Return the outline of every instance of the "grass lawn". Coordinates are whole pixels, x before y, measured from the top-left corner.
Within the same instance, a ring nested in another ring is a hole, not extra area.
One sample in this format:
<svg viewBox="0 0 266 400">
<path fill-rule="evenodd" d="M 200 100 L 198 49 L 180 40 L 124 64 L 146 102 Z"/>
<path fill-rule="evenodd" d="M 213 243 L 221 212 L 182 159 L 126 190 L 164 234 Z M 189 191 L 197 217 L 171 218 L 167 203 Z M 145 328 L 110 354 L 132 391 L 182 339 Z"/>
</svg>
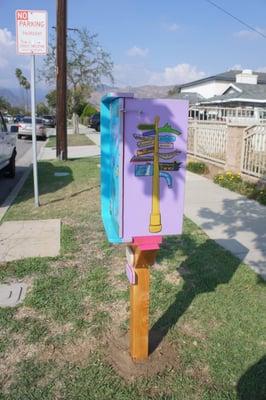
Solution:
<svg viewBox="0 0 266 400">
<path fill-rule="evenodd" d="M 72 135 L 68 135 L 68 146 L 77 146 L 94 145 L 94 141 L 93 143 L 85 134 L 76 134 L 78 135 L 70 134 Z M 46 144 L 46 147 L 56 147 L 56 136 L 50 136 Z"/>
<path fill-rule="evenodd" d="M 123 246 L 112 246 L 107 243 L 101 223 L 99 205 L 99 159 L 95 158 L 61 162 L 39 162 L 39 175 L 41 208 L 35 209 L 33 205 L 32 180 L 28 180 L 16 201 L 7 214 L 4 220 L 55 218 L 62 218 L 62 254 L 56 258 L 29 259 L 0 265 L 1 283 L 17 279 L 27 282 L 30 289 L 23 304 L 14 309 L 0 309 L 0 350 L 1 354 L 0 371 L 1 400 L 39 399 L 94 400 L 132 400 L 141 399 L 220 400 L 225 399 L 262 400 L 266 398 L 266 318 L 266 285 L 251 270 L 205 235 L 196 225 L 185 219 L 183 236 L 167 238 L 158 254 L 157 263 L 151 270 L 151 292 L 150 317 L 152 353 L 147 364 L 132 365 L 127 355 L 129 307 L 129 293 L 124 271 L 125 263 L 125 250 Z M 54 177 L 54 171 L 69 172 L 66 177 Z"/>
</svg>

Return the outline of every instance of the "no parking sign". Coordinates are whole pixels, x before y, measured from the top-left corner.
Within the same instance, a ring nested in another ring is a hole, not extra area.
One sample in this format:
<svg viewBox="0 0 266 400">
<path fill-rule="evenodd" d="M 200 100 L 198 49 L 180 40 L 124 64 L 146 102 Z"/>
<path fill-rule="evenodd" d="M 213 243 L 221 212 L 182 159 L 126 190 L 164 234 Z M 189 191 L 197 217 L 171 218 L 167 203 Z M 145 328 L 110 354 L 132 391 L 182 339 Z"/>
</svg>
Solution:
<svg viewBox="0 0 266 400">
<path fill-rule="evenodd" d="M 48 50 L 48 22 L 47 11 L 43 10 L 16 10 L 16 33 L 17 53 L 23 55 L 43 55 L 47 54 Z"/>
</svg>

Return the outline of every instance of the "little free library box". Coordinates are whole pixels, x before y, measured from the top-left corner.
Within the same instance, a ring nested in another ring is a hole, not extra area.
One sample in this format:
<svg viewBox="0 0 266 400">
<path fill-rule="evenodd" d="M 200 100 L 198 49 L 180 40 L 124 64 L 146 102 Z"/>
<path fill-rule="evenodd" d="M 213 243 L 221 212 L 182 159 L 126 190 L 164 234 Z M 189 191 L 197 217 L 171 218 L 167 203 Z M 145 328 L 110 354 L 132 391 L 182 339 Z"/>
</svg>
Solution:
<svg viewBox="0 0 266 400">
<path fill-rule="evenodd" d="M 181 234 L 183 218 L 188 112 L 188 102 L 174 99 L 139 99 L 128 93 L 112 93 L 103 97 L 101 103 L 101 205 L 103 222 L 108 239 L 112 243 L 127 243 L 126 251 L 127 259 L 126 271 L 130 284 L 130 352 L 134 361 L 144 360 L 148 357 L 149 307 L 149 267 L 155 262 L 156 252 L 164 236 Z"/>
<path fill-rule="evenodd" d="M 142 99 L 134 98 L 132 94 L 117 93 L 104 96 L 101 103 L 101 191 L 102 217 L 108 240 L 112 243 L 133 243 L 133 238 L 181 234 L 182 230 L 184 199 L 185 171 L 188 115 L 188 101 L 169 99 Z"/>
</svg>

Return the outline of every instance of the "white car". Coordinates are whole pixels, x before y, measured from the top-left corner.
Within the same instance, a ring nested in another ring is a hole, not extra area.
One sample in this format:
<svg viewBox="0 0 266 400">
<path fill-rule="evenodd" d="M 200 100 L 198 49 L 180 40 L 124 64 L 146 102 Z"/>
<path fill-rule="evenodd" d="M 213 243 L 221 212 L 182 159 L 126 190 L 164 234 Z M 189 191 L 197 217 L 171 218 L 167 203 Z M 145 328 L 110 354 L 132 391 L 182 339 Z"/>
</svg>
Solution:
<svg viewBox="0 0 266 400">
<path fill-rule="evenodd" d="M 16 147 L 16 136 L 18 129 L 16 126 L 11 126 L 10 131 L 8 130 L 4 119 L 0 111 L 0 170 L 3 170 L 8 173 L 9 177 L 15 177 L 15 169 Z"/>
<path fill-rule="evenodd" d="M 18 136 L 17 134 L 18 139 L 19 139 L 23 137 L 21 136 L 32 137 L 32 118 L 30 117 L 24 117 L 18 124 Z M 36 137 L 41 139 L 42 140 L 46 140 L 47 136 L 47 131 L 42 119 L 40 118 L 36 118 Z"/>
</svg>

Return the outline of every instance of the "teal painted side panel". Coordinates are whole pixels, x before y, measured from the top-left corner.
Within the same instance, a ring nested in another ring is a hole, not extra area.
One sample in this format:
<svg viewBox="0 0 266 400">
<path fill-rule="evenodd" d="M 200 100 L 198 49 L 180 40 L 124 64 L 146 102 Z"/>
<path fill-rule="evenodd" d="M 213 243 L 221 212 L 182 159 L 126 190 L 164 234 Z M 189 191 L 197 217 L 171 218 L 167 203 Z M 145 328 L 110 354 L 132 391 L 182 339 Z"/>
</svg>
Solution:
<svg viewBox="0 0 266 400">
<path fill-rule="evenodd" d="M 122 240 L 119 234 L 121 222 L 120 214 L 121 206 L 121 190 L 119 178 L 120 174 L 119 167 L 121 166 L 120 159 L 121 155 L 120 148 L 121 137 L 120 114 L 120 99 L 114 99 L 110 102 L 107 96 L 101 103 L 101 203 L 102 217 L 108 240 L 113 243 L 121 243 Z"/>
</svg>

